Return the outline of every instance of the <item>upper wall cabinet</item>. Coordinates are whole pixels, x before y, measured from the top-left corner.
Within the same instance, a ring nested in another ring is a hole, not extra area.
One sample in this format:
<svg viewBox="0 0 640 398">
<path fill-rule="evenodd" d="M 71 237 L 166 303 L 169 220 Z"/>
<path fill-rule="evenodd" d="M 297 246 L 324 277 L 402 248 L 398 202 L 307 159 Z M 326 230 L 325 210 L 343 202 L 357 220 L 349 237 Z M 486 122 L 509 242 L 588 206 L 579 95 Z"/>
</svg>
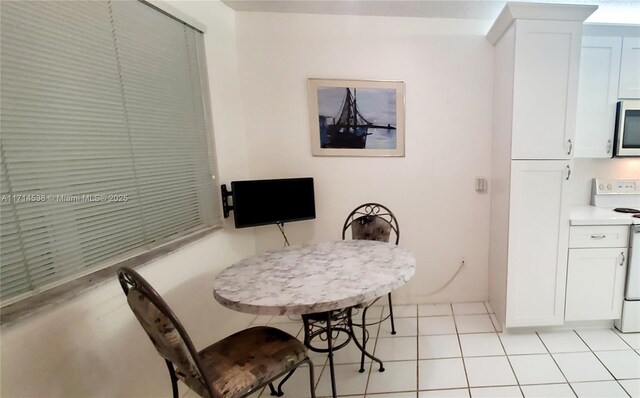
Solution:
<svg viewBox="0 0 640 398">
<path fill-rule="evenodd" d="M 581 39 L 582 21 L 572 21 L 516 20 L 516 27 L 514 84 L 513 99 L 512 159 L 517 160 L 554 159 L 570 159 L 573 155 Z"/>
<path fill-rule="evenodd" d="M 575 157 L 592 158 L 608 158 L 612 157 L 614 127 L 615 122 L 622 43 L 622 37 L 583 37 L 581 58 L 576 121 L 575 150 Z"/>
<path fill-rule="evenodd" d="M 638 26 L 591 24 L 583 27 L 584 35 L 582 41 L 576 122 L 575 143 L 575 157 L 586 158 L 611 158 L 613 149 L 617 101 L 640 98 L 640 37 L 640 30 Z"/>
<path fill-rule="evenodd" d="M 624 37 L 622 45 L 622 56 L 620 72 L 620 78 L 618 96 L 621 99 L 636 99 L 640 98 L 640 38 L 634 37 Z"/>
</svg>

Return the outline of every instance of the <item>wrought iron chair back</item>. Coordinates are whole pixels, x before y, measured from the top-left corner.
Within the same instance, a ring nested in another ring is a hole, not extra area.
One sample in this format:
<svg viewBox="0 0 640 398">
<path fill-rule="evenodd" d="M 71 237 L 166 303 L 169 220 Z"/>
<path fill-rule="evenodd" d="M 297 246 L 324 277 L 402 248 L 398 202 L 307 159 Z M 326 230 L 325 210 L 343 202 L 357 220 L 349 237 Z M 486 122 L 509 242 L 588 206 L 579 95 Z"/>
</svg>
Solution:
<svg viewBox="0 0 640 398">
<path fill-rule="evenodd" d="M 167 304 L 149 283 L 136 272 L 130 268 L 124 267 L 118 270 L 119 280 L 131 309 L 154 345 L 159 354 L 164 358 L 168 367 L 172 383 L 174 397 L 177 397 L 177 378 L 183 379 L 188 386 L 195 386 L 205 396 L 214 397 L 210 382 L 207 378 L 207 374 L 199 358 L 198 353 L 185 329 Z"/>
<path fill-rule="evenodd" d="M 348 215 L 343 226 L 342 233 L 342 239 L 345 239 L 347 230 L 351 228 L 353 240 L 371 240 L 389 242 L 392 232 L 395 236 L 395 244 L 398 245 L 400 236 L 400 231 L 398 222 L 395 216 L 390 209 L 383 205 L 376 203 L 366 203 L 359 206 Z M 363 351 L 361 355 L 360 372 L 365 372 L 364 366 L 365 356 L 364 352 L 369 336 L 367 326 L 378 324 L 390 318 L 392 336 L 396 334 L 393 312 L 392 297 L 390 291 L 387 295 L 388 299 L 389 313 L 386 317 L 371 323 L 367 323 L 366 318 L 367 310 L 379 300 L 380 296 L 371 302 L 360 304 L 354 308 L 362 309 L 362 323 L 358 326 L 362 328 L 362 343 Z"/>
<path fill-rule="evenodd" d="M 359 206 L 350 213 L 346 219 L 342 231 L 342 239 L 345 240 L 347 230 L 351 229 L 352 233 L 352 239 L 363 240 L 375 240 L 389 242 L 392 234 L 395 235 L 395 244 L 399 244 L 400 232 L 399 225 L 397 220 L 393 213 L 386 206 L 376 203 L 366 203 Z"/>
</svg>

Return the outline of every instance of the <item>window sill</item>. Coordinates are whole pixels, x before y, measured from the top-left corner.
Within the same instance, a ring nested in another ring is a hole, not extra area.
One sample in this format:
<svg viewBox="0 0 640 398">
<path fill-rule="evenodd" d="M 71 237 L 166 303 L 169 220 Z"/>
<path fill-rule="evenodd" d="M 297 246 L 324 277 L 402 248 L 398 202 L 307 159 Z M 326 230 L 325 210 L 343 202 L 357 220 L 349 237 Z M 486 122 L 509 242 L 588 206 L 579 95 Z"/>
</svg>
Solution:
<svg viewBox="0 0 640 398">
<path fill-rule="evenodd" d="M 0 323 L 3 327 L 24 319 L 72 299 L 111 280 L 115 277 L 119 268 L 124 266 L 132 268 L 138 267 L 173 253 L 185 246 L 195 242 L 221 229 L 221 225 L 208 227 L 179 238 L 144 253 L 139 254 L 58 286 L 52 288 L 35 295 L 7 305 L 0 310 Z"/>
</svg>

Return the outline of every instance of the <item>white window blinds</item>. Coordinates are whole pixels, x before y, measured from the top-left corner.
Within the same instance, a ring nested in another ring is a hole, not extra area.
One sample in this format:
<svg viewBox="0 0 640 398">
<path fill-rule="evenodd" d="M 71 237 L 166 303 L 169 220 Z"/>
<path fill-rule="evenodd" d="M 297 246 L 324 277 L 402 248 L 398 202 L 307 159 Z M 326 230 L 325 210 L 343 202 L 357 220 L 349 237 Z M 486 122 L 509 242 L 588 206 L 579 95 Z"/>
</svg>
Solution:
<svg viewBox="0 0 640 398">
<path fill-rule="evenodd" d="M 0 188 L 0 279 L 2 305 L 8 304 L 149 250 L 180 237 L 219 224 L 220 206 L 213 179 L 213 150 L 201 72 L 203 56 L 202 33 L 138 1 L 103 2 L 99 1 L 12 1 L 1 3 L 1 83 Z"/>
</svg>

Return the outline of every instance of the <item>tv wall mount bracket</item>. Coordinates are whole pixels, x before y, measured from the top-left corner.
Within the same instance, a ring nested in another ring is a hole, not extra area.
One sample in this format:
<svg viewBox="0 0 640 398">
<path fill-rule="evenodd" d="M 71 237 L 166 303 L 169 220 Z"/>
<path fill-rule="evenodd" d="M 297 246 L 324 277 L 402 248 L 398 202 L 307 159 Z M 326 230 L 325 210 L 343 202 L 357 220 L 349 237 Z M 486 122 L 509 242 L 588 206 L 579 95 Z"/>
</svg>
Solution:
<svg viewBox="0 0 640 398">
<path fill-rule="evenodd" d="M 229 199 L 232 195 L 232 191 L 227 190 L 226 184 L 222 184 L 221 187 L 222 205 L 224 218 L 228 218 L 230 215 L 230 211 L 234 210 L 234 206 L 229 204 Z"/>
</svg>

